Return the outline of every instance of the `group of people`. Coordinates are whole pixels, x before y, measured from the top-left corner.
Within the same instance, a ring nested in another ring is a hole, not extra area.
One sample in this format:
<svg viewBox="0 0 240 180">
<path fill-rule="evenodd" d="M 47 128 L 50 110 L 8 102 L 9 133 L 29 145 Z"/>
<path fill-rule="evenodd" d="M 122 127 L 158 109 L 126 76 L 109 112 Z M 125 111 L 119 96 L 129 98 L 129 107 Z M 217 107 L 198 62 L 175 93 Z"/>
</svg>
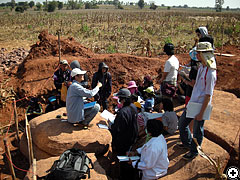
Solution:
<svg viewBox="0 0 240 180">
<path fill-rule="evenodd" d="M 181 143 L 176 145 L 181 148 L 188 148 L 190 151 L 182 157 L 185 159 L 190 160 L 197 156 L 198 152 L 193 138 L 196 138 L 199 145 L 202 144 L 205 120 L 203 116 L 206 109 L 211 103 L 214 88 L 216 81 L 216 63 L 214 53 L 213 39 L 208 33 L 206 27 L 199 27 L 196 31 L 199 38 L 192 49 L 189 54 L 191 61 L 187 66 L 189 70 L 187 76 L 181 74 L 179 69 L 180 65 L 178 60 L 174 53 L 174 46 L 171 42 L 164 45 L 164 52 L 168 55 L 168 59 L 164 65 L 164 69 L 161 75 L 159 92 L 155 90 L 152 78 L 148 74 L 144 77 L 143 81 L 137 84 L 135 81 L 129 81 L 125 88 L 123 88 L 113 95 L 116 105 L 115 109 L 116 116 L 113 124 L 108 127 L 112 135 L 112 146 L 113 154 L 118 155 L 140 155 L 139 161 L 120 162 L 120 179 L 136 179 L 136 169 L 142 170 L 142 180 L 154 180 L 166 175 L 169 163 L 167 149 L 167 145 L 164 136 L 169 135 L 173 135 L 179 129 Z M 54 83 L 61 99 L 63 105 L 66 105 L 68 122 L 74 124 L 87 128 L 91 126 L 91 122 L 102 106 L 102 110 L 108 109 L 108 100 L 112 93 L 112 77 L 106 63 L 100 62 L 98 70 L 92 77 L 91 89 L 89 89 L 87 72 L 82 70 L 78 61 L 74 60 L 69 65 L 67 60 L 61 60 L 59 69 L 54 74 Z M 173 108 L 173 99 L 176 95 L 180 88 L 185 100 L 186 109 L 178 120 Z M 188 113 L 192 103 L 199 103 L 199 113 L 194 117 L 189 117 Z M 50 103 L 47 112 L 59 107 L 54 102 L 58 99 L 54 96 L 49 98 Z M 93 96 L 96 103 L 93 107 L 85 109 L 86 98 L 92 98 Z M 155 112 L 162 115 L 158 117 L 152 116 Z M 144 142 L 139 144 L 140 139 L 144 137 Z M 180 83 L 184 84 L 184 90 L 181 89 Z"/>
</svg>

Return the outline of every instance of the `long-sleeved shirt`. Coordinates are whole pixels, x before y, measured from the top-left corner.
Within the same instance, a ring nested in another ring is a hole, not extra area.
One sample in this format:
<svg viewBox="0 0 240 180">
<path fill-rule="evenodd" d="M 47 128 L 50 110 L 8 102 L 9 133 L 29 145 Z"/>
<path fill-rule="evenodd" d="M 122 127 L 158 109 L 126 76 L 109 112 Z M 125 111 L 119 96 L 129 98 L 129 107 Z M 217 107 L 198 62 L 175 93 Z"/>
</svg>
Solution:
<svg viewBox="0 0 240 180">
<path fill-rule="evenodd" d="M 114 121 L 114 125 L 113 123 L 111 127 L 112 140 L 112 144 L 116 149 L 117 154 L 120 155 L 126 155 L 126 153 L 134 143 L 138 135 L 137 120 L 137 110 L 135 105 L 131 104 L 128 106 L 126 106 L 120 109 L 118 112 Z"/>
<path fill-rule="evenodd" d="M 142 170 L 144 180 L 148 180 L 157 179 L 167 174 L 167 170 L 169 165 L 168 155 L 167 146 L 166 140 L 164 139 L 163 135 L 159 135 L 158 137 L 153 137 L 145 144 L 140 148 L 137 149 L 138 153 L 141 154 L 141 158 L 139 163 L 138 164 L 138 169 Z M 135 167 L 137 162 L 138 161 L 134 161 L 133 163 L 132 161 L 132 166 Z"/>
<path fill-rule="evenodd" d="M 89 90 L 83 87 L 78 81 L 74 80 L 72 84 L 69 88 L 67 94 L 66 105 L 68 120 L 68 122 L 72 123 L 76 123 L 84 120 L 84 106 L 83 97 L 91 98 L 92 97 L 97 94 L 98 90 L 99 92 L 99 88 L 97 85 L 93 90 Z"/>
<path fill-rule="evenodd" d="M 63 72 L 61 69 L 58 69 L 54 74 L 53 78 L 54 80 L 54 84 L 57 90 L 60 89 L 61 89 L 62 85 L 62 83 L 66 82 L 71 80 L 71 75 L 70 77 L 71 71 L 67 69 L 67 70 Z"/>
</svg>

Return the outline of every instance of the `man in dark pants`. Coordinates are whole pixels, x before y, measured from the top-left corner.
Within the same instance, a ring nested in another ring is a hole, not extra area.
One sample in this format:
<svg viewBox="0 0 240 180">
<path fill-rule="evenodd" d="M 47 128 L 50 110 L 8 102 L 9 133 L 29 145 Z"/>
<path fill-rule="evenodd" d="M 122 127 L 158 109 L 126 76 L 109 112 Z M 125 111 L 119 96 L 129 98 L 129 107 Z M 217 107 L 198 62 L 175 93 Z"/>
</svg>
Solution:
<svg viewBox="0 0 240 180">
<path fill-rule="evenodd" d="M 135 142 L 138 135 L 137 120 L 137 110 L 135 105 L 131 103 L 131 94 L 129 90 L 124 88 L 125 89 L 120 89 L 116 96 L 118 97 L 120 101 L 123 106 L 117 113 L 114 123 L 111 127 L 112 141 L 113 153 L 120 156 L 122 155 L 126 155 L 127 152 L 130 151 L 132 146 Z M 120 179 L 123 180 L 133 180 L 134 178 L 134 171 L 132 167 L 126 162 L 120 162 Z"/>
<path fill-rule="evenodd" d="M 102 84 L 102 86 L 99 91 L 94 97 L 95 101 L 97 101 L 103 108 L 103 110 L 108 108 L 108 102 L 107 100 L 110 95 L 111 95 L 112 85 L 112 78 L 110 73 L 108 72 L 107 72 L 109 68 L 104 62 L 101 62 L 99 65 L 98 71 L 94 73 L 92 81 L 92 83 L 91 87 L 93 88 L 98 84 L 96 83 L 101 82 Z"/>
</svg>

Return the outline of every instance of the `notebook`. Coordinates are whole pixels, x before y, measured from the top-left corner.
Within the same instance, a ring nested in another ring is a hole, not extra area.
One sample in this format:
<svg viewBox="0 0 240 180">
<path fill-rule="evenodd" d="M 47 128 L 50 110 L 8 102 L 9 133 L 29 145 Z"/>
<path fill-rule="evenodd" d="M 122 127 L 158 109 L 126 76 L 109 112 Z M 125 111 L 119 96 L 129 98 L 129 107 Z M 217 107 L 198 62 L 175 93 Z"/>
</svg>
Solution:
<svg viewBox="0 0 240 180">
<path fill-rule="evenodd" d="M 195 118 L 196 115 L 200 112 L 202 105 L 201 103 L 189 102 L 187 106 L 186 115 L 187 118 Z M 209 120 L 210 118 L 210 117 L 212 110 L 212 105 L 208 105 L 203 115 L 203 120 Z"/>
<path fill-rule="evenodd" d="M 94 107 L 96 103 L 96 101 L 92 102 L 84 104 L 84 109 L 88 109 Z"/>
<path fill-rule="evenodd" d="M 106 110 L 104 110 L 100 115 L 101 117 L 105 119 L 111 121 L 109 122 L 114 123 L 115 117 L 117 115 L 115 115 L 110 112 Z"/>
<path fill-rule="evenodd" d="M 130 158 L 132 161 L 135 161 L 141 158 L 138 156 L 129 156 L 131 157 L 127 156 L 117 156 L 117 157 L 120 162 L 125 161 L 129 161 Z"/>
</svg>

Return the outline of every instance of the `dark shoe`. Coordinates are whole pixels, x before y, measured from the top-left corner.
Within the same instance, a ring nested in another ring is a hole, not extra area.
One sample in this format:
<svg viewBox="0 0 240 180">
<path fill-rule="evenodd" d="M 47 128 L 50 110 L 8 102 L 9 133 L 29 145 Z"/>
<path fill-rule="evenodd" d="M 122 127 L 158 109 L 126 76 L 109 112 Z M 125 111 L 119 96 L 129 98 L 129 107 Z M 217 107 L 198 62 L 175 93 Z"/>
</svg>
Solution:
<svg viewBox="0 0 240 180">
<path fill-rule="evenodd" d="M 190 152 L 186 154 L 183 156 L 183 159 L 187 160 L 191 160 L 195 158 L 198 154 L 194 154 Z"/>
<path fill-rule="evenodd" d="M 190 147 L 185 145 L 180 142 L 178 142 L 177 145 L 178 148 L 185 149 L 189 150 L 190 148 Z"/>
</svg>

